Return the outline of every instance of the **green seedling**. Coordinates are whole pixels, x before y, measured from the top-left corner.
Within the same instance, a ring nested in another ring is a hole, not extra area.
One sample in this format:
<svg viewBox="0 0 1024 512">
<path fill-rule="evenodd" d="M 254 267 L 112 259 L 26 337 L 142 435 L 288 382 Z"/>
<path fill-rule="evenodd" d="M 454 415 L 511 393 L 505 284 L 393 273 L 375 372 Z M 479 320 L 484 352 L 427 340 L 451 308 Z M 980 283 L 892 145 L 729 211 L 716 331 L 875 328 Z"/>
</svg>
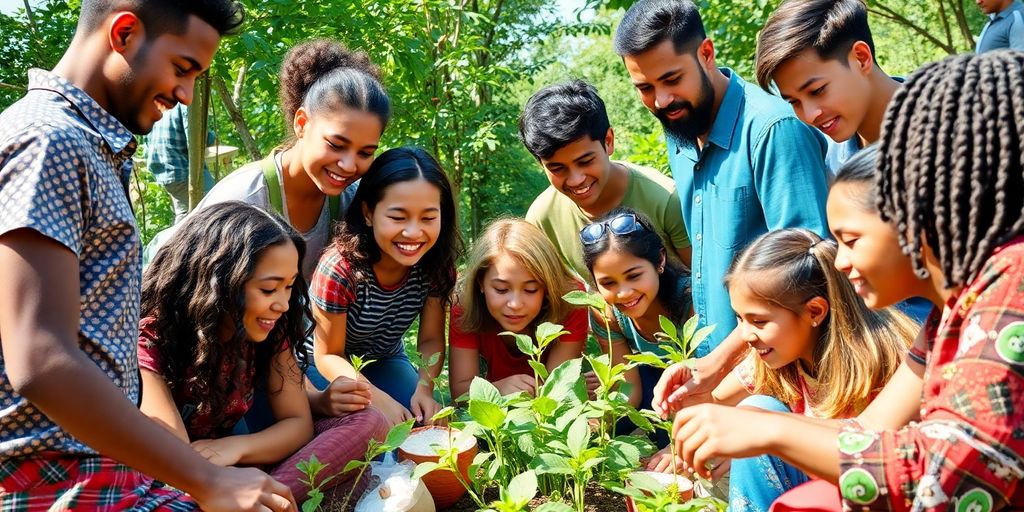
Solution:
<svg viewBox="0 0 1024 512">
<path fill-rule="evenodd" d="M 681 330 L 674 325 L 671 320 L 664 316 L 659 316 L 659 321 L 662 331 L 654 336 L 660 341 L 659 348 L 666 354 L 662 356 L 651 352 L 645 352 L 635 355 L 625 356 L 629 361 L 664 369 L 670 365 L 680 363 L 684 364 L 692 369 L 695 363 L 693 355 L 697 348 L 715 329 L 715 325 L 706 326 L 698 330 L 698 316 L 692 316 L 683 325 Z"/>
<path fill-rule="evenodd" d="M 298 462 L 295 467 L 303 474 L 303 478 L 300 478 L 300 482 L 304 483 L 309 489 L 307 498 L 303 503 L 301 507 L 302 512 L 312 512 L 318 509 L 324 498 L 323 487 L 337 475 L 328 476 L 317 483 L 316 477 L 329 465 L 319 461 L 314 453 L 308 460 Z"/>
<path fill-rule="evenodd" d="M 373 439 L 369 441 L 364 459 L 349 461 L 344 468 L 343 472 L 348 472 L 358 469 L 358 474 L 353 482 L 359 482 L 365 473 L 366 469 L 370 467 L 370 462 L 386 453 L 397 449 L 407 439 L 411 432 L 413 425 L 413 420 L 410 420 L 393 426 L 389 431 L 383 443 Z M 356 486 L 354 484 L 346 496 L 342 505 L 341 510 L 347 510 Z M 308 512 L 304 507 L 303 512 Z"/>
<path fill-rule="evenodd" d="M 521 352 L 529 357 L 528 363 L 534 371 L 535 390 L 540 387 L 540 382 L 547 379 L 548 372 L 542 360 L 543 354 L 549 345 L 563 335 L 568 334 L 561 325 L 546 322 L 539 324 L 536 330 L 536 344 L 530 336 L 509 331 L 500 332 L 500 335 L 514 337 L 518 348 Z"/>
<path fill-rule="evenodd" d="M 412 479 L 420 479 L 425 475 L 433 471 L 443 470 L 451 472 L 468 493 L 480 509 L 486 508 L 485 504 L 469 482 L 465 478 L 459 468 L 458 459 L 460 452 L 458 447 L 465 445 L 471 438 L 475 444 L 475 424 L 462 424 L 458 434 L 454 436 L 452 428 L 448 428 L 447 446 L 437 445 L 432 446 L 438 458 L 438 462 L 422 462 L 417 465 L 412 474 Z M 446 418 L 452 411 L 443 411 L 434 416 L 435 421 L 439 420 L 438 415 L 444 412 Z"/>
<path fill-rule="evenodd" d="M 356 355 L 351 355 L 349 358 L 351 364 L 355 370 L 357 374 L 361 374 L 362 369 L 376 361 L 375 359 L 363 360 L 360 356 Z"/>
<path fill-rule="evenodd" d="M 702 512 L 710 510 L 717 512 L 723 512 L 727 510 L 728 504 L 722 500 L 712 497 L 695 498 L 680 504 L 681 496 L 677 483 L 673 483 L 666 486 L 650 477 L 641 473 L 635 473 L 629 476 L 629 484 L 625 486 L 613 485 L 605 486 L 613 491 L 631 498 L 639 512 Z"/>
</svg>

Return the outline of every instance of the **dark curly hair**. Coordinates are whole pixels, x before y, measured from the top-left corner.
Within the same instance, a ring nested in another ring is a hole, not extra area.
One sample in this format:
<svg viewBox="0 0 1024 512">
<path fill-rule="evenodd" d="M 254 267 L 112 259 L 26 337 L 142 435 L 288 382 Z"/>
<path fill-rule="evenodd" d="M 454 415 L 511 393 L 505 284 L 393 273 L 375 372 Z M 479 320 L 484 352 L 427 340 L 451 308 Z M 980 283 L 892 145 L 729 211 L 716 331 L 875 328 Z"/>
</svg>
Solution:
<svg viewBox="0 0 1024 512">
<path fill-rule="evenodd" d="M 621 215 L 634 214 L 639 223 L 647 228 L 623 235 L 617 235 L 608 230 L 600 240 L 592 244 L 583 244 L 583 255 L 584 263 L 591 272 L 591 280 L 594 281 L 593 266 L 597 258 L 609 251 L 614 249 L 648 261 L 657 269 L 664 257 L 665 264 L 664 271 L 659 274 L 659 290 L 656 297 L 669 314 L 671 320 L 675 323 L 685 320 L 689 312 L 692 300 L 689 287 L 681 291 L 678 285 L 681 280 L 687 277 L 688 272 L 680 262 L 669 256 L 663 242 L 648 217 L 630 208 L 624 207 L 617 207 L 594 221 L 596 223 L 606 222 Z"/>
<path fill-rule="evenodd" d="M 440 192 L 441 225 L 438 239 L 417 264 L 424 271 L 434 293 L 438 294 L 446 305 L 450 304 L 452 293 L 456 283 L 456 263 L 463 253 L 464 245 L 458 226 L 453 192 L 449 181 L 436 159 L 424 150 L 416 147 L 399 147 L 386 151 L 376 158 L 362 179 L 360 185 L 344 218 L 336 227 L 333 243 L 346 258 L 359 276 L 370 275 L 372 265 L 381 260 L 381 252 L 375 240 L 372 228 L 368 226 L 363 215 L 363 205 L 372 212 L 383 197 L 387 188 L 396 183 L 421 179 L 436 187 Z"/>
<path fill-rule="evenodd" d="M 275 214 L 239 201 L 230 201 L 209 206 L 188 217 L 158 253 L 144 274 L 141 301 L 141 317 L 154 317 L 155 348 L 163 367 L 162 374 L 172 392 L 186 388 L 203 400 L 197 406 L 198 411 L 211 413 L 219 422 L 230 389 L 218 389 L 224 362 L 242 358 L 249 343 L 243 323 L 245 308 L 245 287 L 265 249 L 290 242 L 296 247 L 301 262 L 305 251 L 305 242 L 296 230 Z M 304 340 L 311 335 L 313 322 L 309 307 L 307 286 L 298 267 L 288 310 L 278 321 L 266 340 L 255 345 L 255 382 L 259 385 L 265 381 L 275 355 L 285 350 L 293 350 L 303 372 L 310 358 L 303 345 Z M 229 339 L 224 339 L 224 324 L 233 326 Z"/>
<path fill-rule="evenodd" d="M 370 60 L 366 53 L 359 51 L 351 51 L 340 43 L 327 39 L 315 39 L 295 45 L 285 57 L 280 70 L 280 99 L 288 130 L 292 127 L 296 111 L 301 107 L 312 113 L 336 109 L 342 106 L 375 114 L 380 118 L 383 126 L 387 126 L 390 116 L 390 100 L 380 80 L 380 71 Z"/>
<path fill-rule="evenodd" d="M 903 249 L 909 255 L 920 278 L 926 275 L 921 246 L 926 242 L 941 266 L 947 288 L 966 284 L 977 275 L 994 250 L 1024 232 L 1024 53 L 1001 51 L 975 55 L 954 56 L 922 67 L 909 78 L 892 99 L 883 122 L 875 183 L 880 217 L 896 226 Z"/>
</svg>

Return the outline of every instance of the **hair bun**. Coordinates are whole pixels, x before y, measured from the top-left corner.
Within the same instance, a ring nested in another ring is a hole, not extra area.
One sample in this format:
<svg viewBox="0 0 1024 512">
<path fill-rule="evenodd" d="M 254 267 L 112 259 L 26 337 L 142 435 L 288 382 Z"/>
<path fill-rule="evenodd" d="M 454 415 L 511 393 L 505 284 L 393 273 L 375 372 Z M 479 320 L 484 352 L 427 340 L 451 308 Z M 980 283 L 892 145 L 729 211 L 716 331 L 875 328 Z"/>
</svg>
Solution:
<svg viewBox="0 0 1024 512">
<path fill-rule="evenodd" d="M 371 62 L 369 57 L 364 51 L 352 51 L 339 42 L 328 39 L 314 39 L 296 45 L 289 50 L 282 63 L 279 75 L 281 104 L 288 126 L 292 124 L 296 110 L 301 106 L 307 92 L 316 81 L 331 71 L 341 68 L 351 68 L 363 72 L 379 81 L 380 77 L 379 68 Z"/>
</svg>

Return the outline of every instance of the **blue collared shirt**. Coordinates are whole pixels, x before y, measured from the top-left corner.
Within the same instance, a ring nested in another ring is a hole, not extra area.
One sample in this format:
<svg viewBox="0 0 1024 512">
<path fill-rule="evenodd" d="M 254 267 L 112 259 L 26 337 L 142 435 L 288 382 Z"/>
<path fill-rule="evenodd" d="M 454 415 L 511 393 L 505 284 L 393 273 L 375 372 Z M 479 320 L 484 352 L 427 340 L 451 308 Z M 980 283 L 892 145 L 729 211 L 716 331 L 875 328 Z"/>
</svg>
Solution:
<svg viewBox="0 0 1024 512">
<path fill-rule="evenodd" d="M 1024 3 L 1014 0 L 1007 8 L 1000 12 L 989 16 L 989 20 L 984 27 L 978 39 L 975 52 L 979 54 L 989 51 L 1001 49 L 1024 50 Z"/>
<path fill-rule="evenodd" d="M 828 234 L 825 210 L 827 183 L 825 163 L 826 143 L 822 134 L 797 119 L 788 103 L 746 82 L 729 69 L 723 68 L 730 81 L 703 149 L 699 150 L 694 141 L 679 141 L 668 135 L 669 162 L 679 195 L 686 227 L 692 246 L 692 284 L 694 308 L 702 326 L 716 324 L 716 329 L 696 353 L 703 356 L 719 344 L 736 326 L 736 320 L 723 279 L 734 257 L 755 238 L 771 230 L 801 226 L 824 236 Z"/>
</svg>

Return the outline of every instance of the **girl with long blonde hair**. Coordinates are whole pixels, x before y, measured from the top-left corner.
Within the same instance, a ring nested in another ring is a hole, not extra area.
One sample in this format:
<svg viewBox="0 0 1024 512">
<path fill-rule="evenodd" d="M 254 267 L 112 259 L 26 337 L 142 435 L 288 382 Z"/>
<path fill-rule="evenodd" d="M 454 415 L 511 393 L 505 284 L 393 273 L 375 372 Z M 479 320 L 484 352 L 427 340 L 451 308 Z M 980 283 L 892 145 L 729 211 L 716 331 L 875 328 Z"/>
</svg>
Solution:
<svg viewBox="0 0 1024 512">
<path fill-rule="evenodd" d="M 558 258 L 558 252 L 544 233 L 528 222 L 517 219 L 502 219 L 491 223 L 473 247 L 459 285 L 459 303 L 453 310 L 450 326 L 450 346 L 449 377 L 452 396 L 456 398 L 467 392 L 472 379 L 481 374 L 480 359 L 487 364 L 486 376 L 504 395 L 523 391 L 534 393 L 535 380 L 527 356 L 519 350 L 513 337 L 499 335 L 505 331 L 533 336 L 540 322 L 560 323 L 567 332 L 549 347 L 544 355 L 544 363 L 549 371 L 566 361 L 581 356 L 588 331 L 588 318 L 586 310 L 574 307 L 561 299 L 564 294 L 581 287 Z"/>
</svg>

